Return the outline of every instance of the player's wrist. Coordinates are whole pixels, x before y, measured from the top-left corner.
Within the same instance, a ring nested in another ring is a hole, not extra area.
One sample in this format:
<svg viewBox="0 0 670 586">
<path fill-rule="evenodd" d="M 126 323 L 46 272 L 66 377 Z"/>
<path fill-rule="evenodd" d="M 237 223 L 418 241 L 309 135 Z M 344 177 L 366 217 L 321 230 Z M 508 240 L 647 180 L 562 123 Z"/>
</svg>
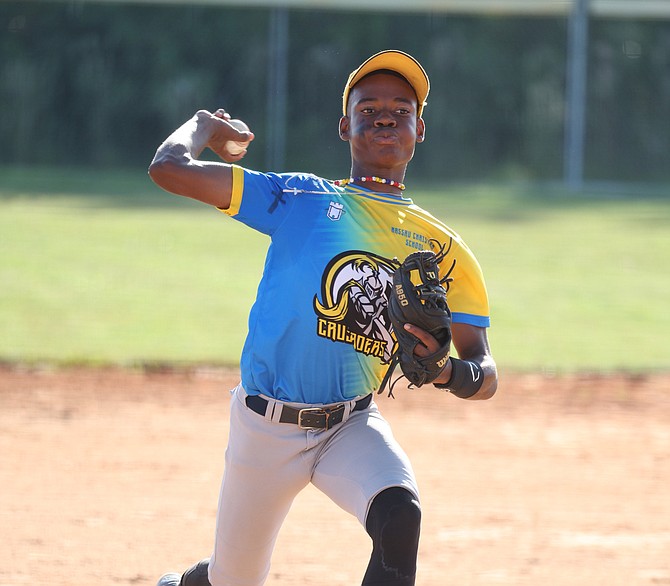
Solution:
<svg viewBox="0 0 670 586">
<path fill-rule="evenodd" d="M 443 383 L 435 381 L 433 383 L 436 388 L 446 390 L 451 393 L 460 398 L 466 399 L 475 395 L 483 385 L 484 379 L 484 373 L 482 368 L 477 362 L 457 359 L 450 356 L 449 361 L 450 364 L 451 374 L 448 380 Z"/>
<path fill-rule="evenodd" d="M 447 384 L 450 380 L 452 376 L 452 365 L 451 356 L 446 361 L 446 363 L 443 369 L 433 382 L 434 385 L 440 387 Z"/>
</svg>

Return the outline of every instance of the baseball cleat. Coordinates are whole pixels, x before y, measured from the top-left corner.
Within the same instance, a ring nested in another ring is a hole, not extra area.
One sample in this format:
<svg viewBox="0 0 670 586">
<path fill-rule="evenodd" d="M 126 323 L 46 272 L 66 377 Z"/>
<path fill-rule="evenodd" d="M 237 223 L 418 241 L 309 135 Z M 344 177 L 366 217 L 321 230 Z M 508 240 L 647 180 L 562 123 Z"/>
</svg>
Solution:
<svg viewBox="0 0 670 586">
<path fill-rule="evenodd" d="M 181 575 L 176 573 L 166 573 L 157 582 L 156 586 L 179 586 L 181 579 Z"/>
</svg>

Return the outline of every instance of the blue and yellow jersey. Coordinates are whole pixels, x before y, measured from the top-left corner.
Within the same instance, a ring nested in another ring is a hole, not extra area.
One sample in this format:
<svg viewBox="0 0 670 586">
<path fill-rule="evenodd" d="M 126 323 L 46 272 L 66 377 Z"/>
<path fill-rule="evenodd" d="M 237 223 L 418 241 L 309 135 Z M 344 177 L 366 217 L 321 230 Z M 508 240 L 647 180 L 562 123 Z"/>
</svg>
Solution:
<svg viewBox="0 0 670 586">
<path fill-rule="evenodd" d="M 395 343 L 386 308 L 386 296 L 391 287 L 396 258 L 401 260 L 415 250 L 430 249 L 429 240 L 434 239 L 448 248 L 449 252 L 441 265 L 441 276 L 450 271 L 448 298 L 453 321 L 484 327 L 489 327 L 489 304 L 481 269 L 473 254 L 459 236 L 434 217 L 404 197 L 376 192 L 356 186 L 339 187 L 317 176 L 304 174 L 265 174 L 233 166 L 233 194 L 231 204 L 224 213 L 271 237 L 263 274 L 249 318 L 249 329 L 241 357 L 242 384 L 249 394 L 261 393 L 283 401 L 318 404 L 338 402 L 366 394 L 378 388 Z"/>
</svg>

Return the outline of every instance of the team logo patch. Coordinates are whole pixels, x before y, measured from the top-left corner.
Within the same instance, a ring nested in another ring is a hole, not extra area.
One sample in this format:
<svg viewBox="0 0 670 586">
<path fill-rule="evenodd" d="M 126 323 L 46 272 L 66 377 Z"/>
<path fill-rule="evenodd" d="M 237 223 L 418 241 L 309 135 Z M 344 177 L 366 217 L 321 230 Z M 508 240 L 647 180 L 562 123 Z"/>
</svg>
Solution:
<svg viewBox="0 0 670 586">
<path fill-rule="evenodd" d="M 391 261 L 375 254 L 363 251 L 349 251 L 336 256 L 327 266 L 322 277 L 321 292 L 321 302 L 316 294 L 313 304 L 317 319 L 317 335 L 338 342 L 352 345 L 357 352 L 378 357 L 385 362 L 390 358 L 395 342 L 387 312 L 387 295 L 392 286 L 392 277 L 395 267 Z"/>
<path fill-rule="evenodd" d="M 328 208 L 327 212 L 327 216 L 330 220 L 335 221 L 340 220 L 342 216 L 345 212 L 344 207 L 342 203 L 338 203 L 331 201 Z"/>
</svg>

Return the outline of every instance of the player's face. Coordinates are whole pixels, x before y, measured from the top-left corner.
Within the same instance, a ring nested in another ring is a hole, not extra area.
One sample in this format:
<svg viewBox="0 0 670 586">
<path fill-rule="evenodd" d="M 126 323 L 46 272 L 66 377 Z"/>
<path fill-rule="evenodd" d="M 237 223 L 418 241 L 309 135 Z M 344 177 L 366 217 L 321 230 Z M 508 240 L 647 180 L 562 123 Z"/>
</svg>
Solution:
<svg viewBox="0 0 670 586">
<path fill-rule="evenodd" d="M 350 142 L 352 158 L 352 168 L 354 175 L 363 175 L 376 174 L 394 180 L 400 171 L 402 175 L 406 166 L 413 156 L 416 143 L 423 141 L 424 127 L 423 120 L 417 117 L 417 100 L 415 92 L 405 80 L 391 74 L 379 73 L 363 79 L 351 90 L 348 106 L 348 115 L 340 120 L 340 134 L 342 139 Z"/>
</svg>

